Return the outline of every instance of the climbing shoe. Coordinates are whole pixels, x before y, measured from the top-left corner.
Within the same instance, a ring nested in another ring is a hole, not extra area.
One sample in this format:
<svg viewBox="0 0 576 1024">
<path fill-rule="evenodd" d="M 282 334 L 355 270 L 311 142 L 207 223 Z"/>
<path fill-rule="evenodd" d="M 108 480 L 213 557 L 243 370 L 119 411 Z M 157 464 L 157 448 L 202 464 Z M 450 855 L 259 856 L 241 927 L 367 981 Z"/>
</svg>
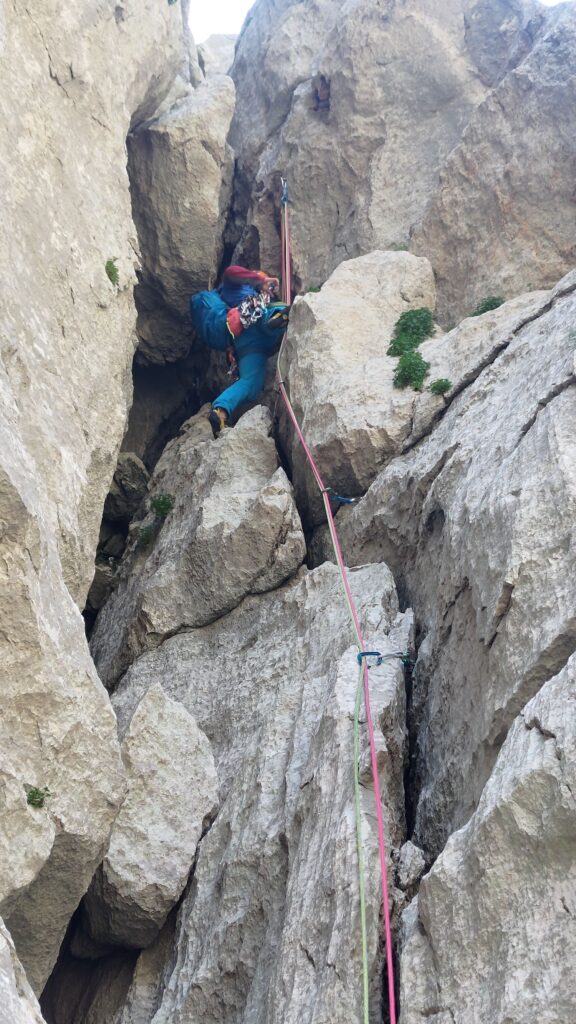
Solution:
<svg viewBox="0 0 576 1024">
<path fill-rule="evenodd" d="M 213 431 L 214 438 L 217 438 L 221 432 L 228 424 L 228 415 L 225 410 L 218 408 L 212 408 L 208 418 Z"/>
</svg>

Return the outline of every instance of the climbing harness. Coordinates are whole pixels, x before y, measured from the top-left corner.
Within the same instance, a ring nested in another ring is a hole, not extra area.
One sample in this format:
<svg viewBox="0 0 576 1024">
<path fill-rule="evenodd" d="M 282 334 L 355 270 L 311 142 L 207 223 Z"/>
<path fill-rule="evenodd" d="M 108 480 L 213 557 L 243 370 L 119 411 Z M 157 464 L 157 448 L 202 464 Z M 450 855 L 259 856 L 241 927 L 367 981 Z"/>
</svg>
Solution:
<svg viewBox="0 0 576 1024">
<path fill-rule="evenodd" d="M 395 986 L 390 909 L 388 887 L 387 854 L 374 726 L 370 703 L 369 658 L 376 658 L 376 665 L 381 665 L 385 660 L 398 658 L 404 662 L 408 655 L 396 653 L 388 654 L 366 651 L 361 624 L 352 593 L 331 505 L 331 499 L 346 503 L 354 499 L 342 499 L 326 487 L 299 424 L 282 378 L 281 364 L 285 341 L 285 335 L 279 352 L 276 376 L 277 387 L 321 494 L 334 551 L 359 648 L 358 660 L 359 671 L 354 720 L 354 780 L 362 949 L 363 999 L 363 1023 L 369 1023 L 369 971 L 366 920 L 365 881 L 359 766 L 360 750 L 360 712 L 363 694 L 369 742 L 378 838 L 388 990 L 389 1024 L 396 1024 Z M 289 211 L 289 192 L 287 179 L 281 178 L 281 232 L 283 301 L 290 306 L 292 299 L 291 260 L 291 237 Z"/>
</svg>

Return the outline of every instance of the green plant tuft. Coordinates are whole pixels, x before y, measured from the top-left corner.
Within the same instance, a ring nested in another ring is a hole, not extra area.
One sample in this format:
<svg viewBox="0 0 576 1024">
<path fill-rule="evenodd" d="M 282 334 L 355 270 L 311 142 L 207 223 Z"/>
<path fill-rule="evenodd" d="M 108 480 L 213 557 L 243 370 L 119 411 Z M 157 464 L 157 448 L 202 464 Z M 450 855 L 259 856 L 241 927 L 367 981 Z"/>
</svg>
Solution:
<svg viewBox="0 0 576 1024">
<path fill-rule="evenodd" d="M 473 317 L 482 315 L 487 312 L 499 308 L 505 301 L 504 297 L 490 296 L 480 302 L 470 315 Z"/>
<path fill-rule="evenodd" d="M 173 496 L 169 494 L 160 494 L 151 499 L 150 504 L 151 509 L 158 517 L 165 518 L 174 509 L 175 500 Z"/>
<path fill-rule="evenodd" d="M 407 311 L 400 316 L 394 328 L 393 339 L 387 351 L 388 355 L 395 356 L 400 356 L 417 348 L 419 344 L 432 334 L 434 329 L 432 313 L 427 307 Z"/>
<path fill-rule="evenodd" d="M 155 522 L 140 528 L 137 533 L 137 548 L 146 548 L 153 540 L 157 536 L 160 521 L 156 520 Z"/>
<path fill-rule="evenodd" d="M 433 380 L 429 386 L 429 390 L 436 395 L 443 395 L 450 390 L 452 386 L 452 382 L 445 378 Z"/>
<path fill-rule="evenodd" d="M 119 271 L 117 265 L 117 257 L 113 258 L 110 258 L 106 261 L 105 268 L 106 273 L 109 279 L 114 286 L 118 286 L 119 282 Z"/>
<path fill-rule="evenodd" d="M 305 294 L 315 293 L 319 293 L 321 290 L 321 286 L 316 286 L 308 288 Z"/>
<path fill-rule="evenodd" d="M 408 246 L 403 244 L 396 243 L 392 243 L 387 246 L 388 251 L 409 251 Z"/>
<path fill-rule="evenodd" d="M 398 388 L 412 387 L 417 391 L 421 391 L 424 380 L 429 370 L 430 364 L 424 360 L 420 353 L 414 350 L 408 350 L 401 354 L 394 376 L 394 385 Z"/>
<path fill-rule="evenodd" d="M 27 804 L 35 808 L 43 808 L 45 801 L 51 794 L 48 787 L 41 788 L 30 786 L 25 784 L 24 787 L 27 794 Z"/>
</svg>

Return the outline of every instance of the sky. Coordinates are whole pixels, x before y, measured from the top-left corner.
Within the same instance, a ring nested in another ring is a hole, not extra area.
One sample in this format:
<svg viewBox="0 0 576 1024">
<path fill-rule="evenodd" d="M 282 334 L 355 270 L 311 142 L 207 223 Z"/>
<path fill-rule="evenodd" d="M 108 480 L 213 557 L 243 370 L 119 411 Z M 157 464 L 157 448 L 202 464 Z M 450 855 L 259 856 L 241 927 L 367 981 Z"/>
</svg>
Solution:
<svg viewBox="0 0 576 1024">
<path fill-rule="evenodd" d="M 232 33 L 237 34 L 240 30 L 246 15 L 253 4 L 255 0 L 191 0 L 190 7 L 190 23 L 193 35 L 196 43 L 201 43 L 210 35 L 216 33 Z"/>
<path fill-rule="evenodd" d="M 210 35 L 214 33 L 238 33 L 246 15 L 255 0 L 191 0 L 191 8 L 190 21 L 193 35 L 196 42 L 201 43 Z M 554 6 L 562 0 L 540 0 L 548 6 Z"/>
</svg>

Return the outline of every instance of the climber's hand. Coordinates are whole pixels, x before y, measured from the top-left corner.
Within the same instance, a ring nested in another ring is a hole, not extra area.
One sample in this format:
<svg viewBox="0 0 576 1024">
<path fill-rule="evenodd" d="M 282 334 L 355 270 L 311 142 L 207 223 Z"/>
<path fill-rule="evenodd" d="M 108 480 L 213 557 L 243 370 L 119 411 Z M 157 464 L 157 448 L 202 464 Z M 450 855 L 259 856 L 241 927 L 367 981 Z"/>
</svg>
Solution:
<svg viewBox="0 0 576 1024">
<path fill-rule="evenodd" d="M 262 288 L 262 292 L 269 296 L 272 301 L 278 297 L 280 285 L 279 279 L 274 277 L 267 277 Z"/>
<path fill-rule="evenodd" d="M 266 313 L 266 327 L 271 330 L 283 332 L 287 329 L 289 321 L 289 306 L 282 304 L 278 304 L 269 307 Z"/>
</svg>

